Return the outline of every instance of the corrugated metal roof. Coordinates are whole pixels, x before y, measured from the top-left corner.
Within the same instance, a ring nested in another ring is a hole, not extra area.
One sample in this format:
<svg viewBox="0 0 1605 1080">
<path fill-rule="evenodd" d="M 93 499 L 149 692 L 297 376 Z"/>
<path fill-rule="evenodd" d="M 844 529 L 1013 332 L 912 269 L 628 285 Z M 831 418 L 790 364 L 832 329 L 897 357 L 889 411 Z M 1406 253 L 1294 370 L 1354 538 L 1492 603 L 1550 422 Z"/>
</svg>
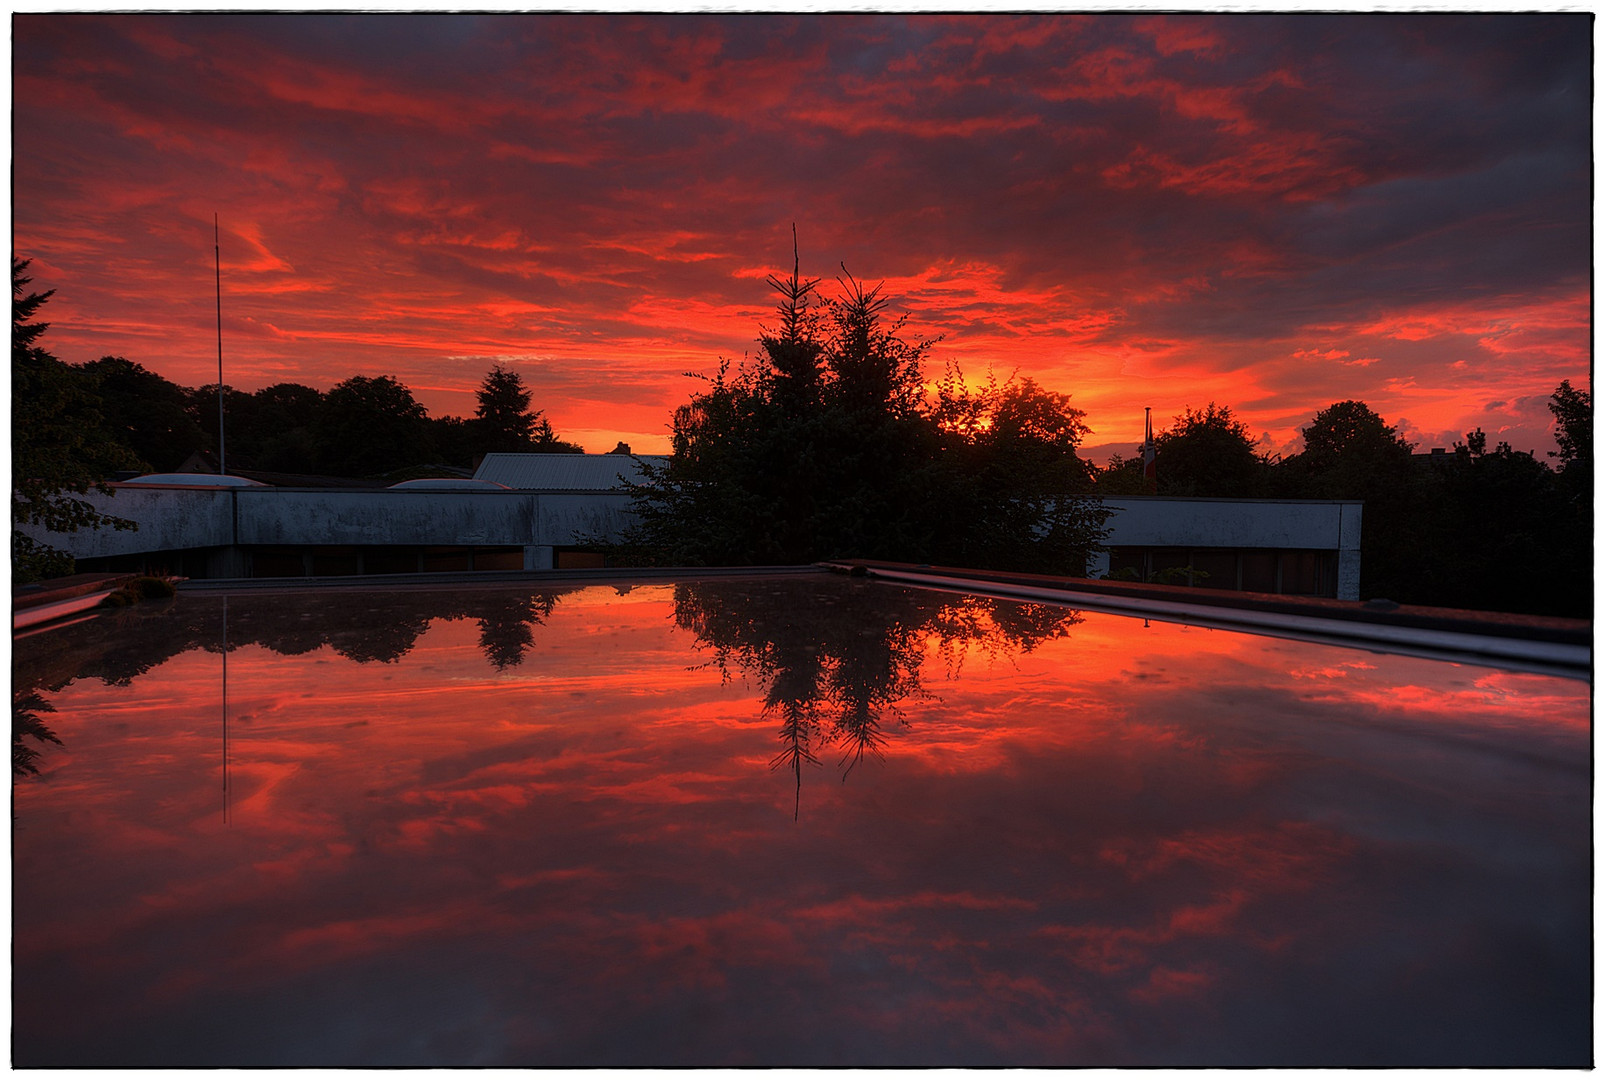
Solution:
<svg viewBox="0 0 1605 1080">
<path fill-rule="evenodd" d="M 564 491 L 605 491 L 623 488 L 621 476 L 637 482 L 642 479 L 638 465 L 630 456 L 619 454 L 580 454 L 488 453 L 473 476 L 477 480 L 489 480 L 514 489 Z M 642 460 L 654 464 L 663 464 L 668 458 L 640 455 Z"/>
</svg>

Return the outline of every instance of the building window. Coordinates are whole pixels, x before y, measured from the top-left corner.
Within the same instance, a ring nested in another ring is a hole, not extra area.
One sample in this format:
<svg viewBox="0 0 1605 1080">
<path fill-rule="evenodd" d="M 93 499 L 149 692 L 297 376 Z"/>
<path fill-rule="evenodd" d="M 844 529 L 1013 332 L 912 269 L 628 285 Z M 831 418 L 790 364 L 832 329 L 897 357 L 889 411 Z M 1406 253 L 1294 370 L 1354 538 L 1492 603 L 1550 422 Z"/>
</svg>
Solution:
<svg viewBox="0 0 1605 1080">
<path fill-rule="evenodd" d="M 1116 547 L 1110 550 L 1109 579 L 1225 590 L 1304 596 L 1336 597 L 1336 552 L 1316 550 Z"/>
</svg>

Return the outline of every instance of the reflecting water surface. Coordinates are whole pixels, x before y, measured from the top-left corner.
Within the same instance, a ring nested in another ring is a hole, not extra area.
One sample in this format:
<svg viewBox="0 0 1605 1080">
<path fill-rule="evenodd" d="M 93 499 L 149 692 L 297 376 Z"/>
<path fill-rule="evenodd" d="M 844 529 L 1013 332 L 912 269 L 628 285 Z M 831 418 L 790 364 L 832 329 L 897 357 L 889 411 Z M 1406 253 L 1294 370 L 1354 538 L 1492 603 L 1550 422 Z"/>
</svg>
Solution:
<svg viewBox="0 0 1605 1080">
<path fill-rule="evenodd" d="M 1590 728 L 1587 683 L 826 576 L 626 586 L 185 596 L 15 641 L 13 715 L 46 731 L 14 730 L 14 1060 L 17 1065 L 1588 1065 L 1591 1054 Z"/>
</svg>

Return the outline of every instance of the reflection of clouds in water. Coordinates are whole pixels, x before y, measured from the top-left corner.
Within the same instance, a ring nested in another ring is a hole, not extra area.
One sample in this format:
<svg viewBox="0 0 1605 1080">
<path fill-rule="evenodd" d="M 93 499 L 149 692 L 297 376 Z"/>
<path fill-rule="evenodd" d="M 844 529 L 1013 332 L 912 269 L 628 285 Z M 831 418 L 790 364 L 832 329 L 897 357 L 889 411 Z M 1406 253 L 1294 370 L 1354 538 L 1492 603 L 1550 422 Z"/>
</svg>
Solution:
<svg viewBox="0 0 1605 1080">
<path fill-rule="evenodd" d="M 69 749 L 17 800 L 18 1056 L 78 1053 L 163 1060 L 429 1064 L 802 1064 L 1536 1062 L 1551 1047 L 1588 1047 L 1588 776 L 1548 762 L 1587 762 L 1587 686 L 1374 656 L 1317 700 L 1299 696 L 1286 670 L 1344 665 L 1348 651 L 1222 634 L 1186 635 L 1099 615 L 990 663 L 987 643 L 950 630 L 951 676 L 931 625 L 988 626 L 984 610 L 925 619 L 945 601 L 908 592 L 829 627 L 810 624 L 809 590 L 843 585 L 827 579 L 748 602 L 735 582 L 704 589 L 697 603 L 723 621 L 728 656 L 760 665 L 748 681 L 692 666 L 673 591 L 565 595 L 512 670 L 486 661 L 475 616 L 431 620 L 408 653 L 391 664 L 243 646 L 230 655 L 230 703 L 259 718 L 231 747 L 235 806 L 226 829 L 217 816 L 216 654 L 185 650 L 122 686 L 75 681 L 53 696 Z M 812 789 L 802 818 L 766 767 L 775 747 L 774 685 L 798 670 L 878 693 L 941 678 L 938 695 L 914 699 L 880 769 Z M 1535 714 L 1462 710 L 1481 683 Z M 1551 759 L 1490 753 L 1517 726 Z M 1163 663 L 1168 681 L 1134 683 L 1125 672 Z"/>
</svg>

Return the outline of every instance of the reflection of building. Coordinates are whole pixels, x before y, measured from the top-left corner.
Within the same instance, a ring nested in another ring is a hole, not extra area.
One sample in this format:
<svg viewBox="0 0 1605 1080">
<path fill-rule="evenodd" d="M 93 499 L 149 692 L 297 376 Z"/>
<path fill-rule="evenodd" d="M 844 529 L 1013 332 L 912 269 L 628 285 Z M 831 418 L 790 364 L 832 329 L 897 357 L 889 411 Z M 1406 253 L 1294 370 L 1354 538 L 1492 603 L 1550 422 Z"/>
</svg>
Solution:
<svg viewBox="0 0 1605 1080">
<path fill-rule="evenodd" d="M 118 483 L 115 498 L 88 496 L 98 509 L 140 523 L 137 531 L 104 530 L 38 537 L 73 554 L 84 571 L 164 571 L 194 577 L 295 577 L 463 570 L 542 570 L 601 566 L 602 556 L 589 548 L 593 542 L 617 540 L 630 520 L 630 498 L 624 483 L 640 476 L 634 459 L 620 455 L 491 454 L 473 478 L 504 486 L 442 490 L 208 486 L 181 487 Z M 1121 497 L 1104 500 L 1110 510 L 1108 552 L 1089 569 L 1093 577 L 1111 573 L 1143 580 L 1170 570 L 1169 581 L 1218 588 L 1358 599 L 1360 502 Z"/>
</svg>

